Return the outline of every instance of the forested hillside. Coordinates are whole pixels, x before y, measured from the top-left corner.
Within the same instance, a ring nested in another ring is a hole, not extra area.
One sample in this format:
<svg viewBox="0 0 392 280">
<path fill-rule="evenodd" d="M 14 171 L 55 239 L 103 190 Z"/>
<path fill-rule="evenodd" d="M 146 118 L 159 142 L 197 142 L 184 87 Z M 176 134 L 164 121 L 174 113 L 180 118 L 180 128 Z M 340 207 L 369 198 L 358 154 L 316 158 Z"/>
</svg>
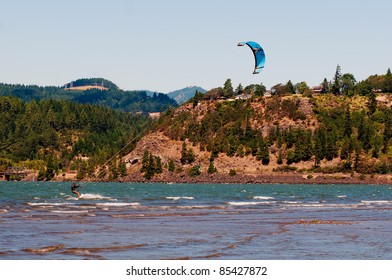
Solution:
<svg viewBox="0 0 392 280">
<path fill-rule="evenodd" d="M 158 112 L 166 110 L 168 106 L 177 107 L 177 103 L 166 95 L 161 93 L 154 94 L 153 96 L 148 96 L 145 91 L 124 91 L 119 89 L 117 85 L 107 80 L 99 78 L 92 79 L 80 79 L 67 84 L 63 87 L 58 87 L 50 86 L 44 87 L 33 85 L 24 85 L 0 84 L 0 96 L 14 96 L 26 101 L 46 99 L 66 100 L 84 104 L 96 104 L 106 106 L 111 108 L 128 112 L 140 112 L 145 113 L 154 112 Z M 101 86 L 108 90 L 101 90 L 96 88 L 92 88 L 88 90 L 77 90 L 80 86 Z M 72 88 L 77 89 L 71 91 Z"/>
<path fill-rule="evenodd" d="M 160 121 L 155 133 L 161 133 L 174 141 L 171 146 L 180 141 L 188 148 L 170 159 L 179 171 L 185 168 L 194 175 L 194 167 L 203 172 L 214 173 L 225 168 L 228 162 L 234 166 L 233 172 L 240 170 L 245 174 L 250 170 L 268 170 L 271 165 L 275 171 L 296 171 L 302 165 L 302 171 L 331 173 L 342 172 L 356 172 L 364 174 L 381 174 L 392 173 L 392 100 L 390 84 L 392 76 L 389 69 L 386 75 L 374 75 L 363 81 L 357 83 L 351 74 L 341 74 L 338 66 L 334 79 L 314 88 L 308 87 L 305 82 L 296 84 L 288 83 L 275 85 L 266 97 L 267 91 L 263 85 L 251 85 L 244 87 L 240 84 L 235 90 L 228 79 L 222 88 L 212 89 L 204 95 L 199 93 L 187 104 L 165 115 Z M 244 165 L 238 162 L 237 167 L 235 158 L 246 159 Z M 192 161 L 182 160 L 187 158 L 188 149 L 192 157 Z M 215 168 L 216 159 L 220 160 L 220 167 Z M 251 166 L 254 159 L 258 161 L 258 166 Z M 209 157 L 209 164 L 205 162 L 206 153 Z M 151 152 L 155 156 L 161 156 L 156 152 Z M 170 164 L 162 158 L 163 164 Z M 176 150 L 182 150 L 179 145 Z"/>
<path fill-rule="evenodd" d="M 103 164 L 127 144 L 130 140 L 135 139 L 123 152 L 129 152 L 142 132 L 151 125 L 151 119 L 145 116 L 116 111 L 106 107 L 94 105 L 84 105 L 62 100 L 45 100 L 25 102 L 15 97 L 0 97 L 0 117 L 2 124 L 0 128 L 0 171 L 4 171 L 8 166 L 20 166 L 40 171 L 38 180 L 52 179 L 55 174 L 60 174 L 68 170 L 78 170 L 78 176 L 83 179 L 88 173 L 90 177 L 94 177 L 95 168 Z M 110 164 L 112 176 L 117 177 L 118 167 L 124 173 L 124 163 L 115 158 Z M 107 175 L 104 171 L 101 176 Z"/>
</svg>

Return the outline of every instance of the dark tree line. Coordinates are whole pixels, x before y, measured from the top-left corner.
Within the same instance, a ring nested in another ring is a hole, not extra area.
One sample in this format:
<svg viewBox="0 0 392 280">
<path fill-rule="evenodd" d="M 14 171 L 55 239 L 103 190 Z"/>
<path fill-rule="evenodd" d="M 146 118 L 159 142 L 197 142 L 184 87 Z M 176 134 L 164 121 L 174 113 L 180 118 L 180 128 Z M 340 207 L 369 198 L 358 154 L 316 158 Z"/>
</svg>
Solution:
<svg viewBox="0 0 392 280">
<path fill-rule="evenodd" d="M 44 99 L 66 100 L 82 104 L 103 105 L 115 109 L 128 112 L 140 112 L 144 113 L 165 111 L 169 106 L 174 107 L 179 106 L 176 102 L 165 94 L 161 93 L 157 93 L 149 97 L 145 91 L 124 91 L 119 89 L 117 85 L 107 80 L 93 78 L 95 79 L 80 79 L 68 84 L 64 87 L 43 87 L 32 85 L 22 85 L 0 84 L 0 96 L 15 96 L 27 102 L 34 100 L 37 101 Z M 72 87 L 90 85 L 103 86 L 109 90 L 90 89 L 84 91 L 72 90 L 68 90 L 72 83 Z"/>
<path fill-rule="evenodd" d="M 0 97 L 0 118 L 2 122 L 0 129 L 0 158 L 8 160 L 9 164 L 25 164 L 35 169 L 41 169 L 42 176 L 48 179 L 61 170 L 74 169 L 85 169 L 90 175 L 94 175 L 94 168 L 102 164 L 128 143 L 130 139 L 140 137 L 140 133 L 151 125 L 151 120 L 147 117 L 113 110 L 106 107 L 93 105 L 83 105 L 66 101 L 46 100 L 25 102 L 15 97 Z M 131 143 L 124 153 L 129 152 L 136 143 Z M 82 157 L 89 160 L 80 160 Z"/>
</svg>

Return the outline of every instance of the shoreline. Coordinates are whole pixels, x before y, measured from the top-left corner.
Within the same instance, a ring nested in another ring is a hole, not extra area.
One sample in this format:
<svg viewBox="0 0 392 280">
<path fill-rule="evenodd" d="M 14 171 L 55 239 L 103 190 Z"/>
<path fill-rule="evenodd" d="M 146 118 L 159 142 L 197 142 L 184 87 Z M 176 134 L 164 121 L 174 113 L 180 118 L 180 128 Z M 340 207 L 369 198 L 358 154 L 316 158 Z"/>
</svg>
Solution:
<svg viewBox="0 0 392 280">
<path fill-rule="evenodd" d="M 176 173 L 167 172 L 155 176 L 149 180 L 143 177 L 143 173 L 138 172 L 112 180 L 104 179 L 98 180 L 94 179 L 82 180 L 75 179 L 75 176 L 65 176 L 67 177 L 58 176 L 50 182 L 70 182 L 74 181 L 87 182 L 119 182 L 150 183 L 188 183 L 211 184 L 310 184 L 327 184 L 331 185 L 336 184 L 376 185 L 392 185 L 392 175 L 384 174 L 369 175 L 359 174 L 340 173 L 327 174 L 319 173 L 306 174 L 302 173 L 290 172 L 268 173 L 256 175 L 244 174 L 237 174 L 233 176 L 224 173 L 206 174 L 202 174 L 198 176 L 189 176 L 186 172 Z M 35 176 L 29 176 L 19 181 L 31 182 L 35 180 Z"/>
<path fill-rule="evenodd" d="M 392 184 L 392 175 L 376 175 L 372 176 L 368 175 L 357 175 L 352 177 L 348 174 L 307 174 L 285 173 L 271 174 L 255 175 L 257 176 L 239 174 L 232 176 L 225 174 L 203 174 L 199 176 L 190 177 L 189 175 L 181 174 L 163 174 L 156 176 L 149 180 L 145 179 L 140 173 L 138 174 L 129 175 L 114 181 L 121 182 L 135 182 L 146 183 L 150 182 L 155 183 L 187 183 L 216 184 L 310 184 L 346 184 L 369 185 L 387 185 Z"/>
</svg>

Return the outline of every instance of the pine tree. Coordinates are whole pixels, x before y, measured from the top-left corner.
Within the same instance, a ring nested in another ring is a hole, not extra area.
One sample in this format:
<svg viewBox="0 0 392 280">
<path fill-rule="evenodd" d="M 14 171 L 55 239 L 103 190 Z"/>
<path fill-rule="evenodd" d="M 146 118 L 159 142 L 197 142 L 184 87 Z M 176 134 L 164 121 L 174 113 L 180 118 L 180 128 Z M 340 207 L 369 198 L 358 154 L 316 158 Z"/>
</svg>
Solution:
<svg viewBox="0 0 392 280">
<path fill-rule="evenodd" d="M 347 104 L 346 109 L 344 115 L 343 133 L 343 136 L 346 137 L 350 137 L 352 132 L 352 124 L 350 110 L 348 105 Z"/>
<path fill-rule="evenodd" d="M 181 154 L 181 156 L 180 161 L 182 165 L 185 165 L 188 161 L 188 153 L 187 146 L 184 140 L 182 147 Z"/>
<path fill-rule="evenodd" d="M 187 154 L 187 163 L 190 164 L 194 162 L 195 160 L 195 156 L 194 152 L 192 148 L 189 148 Z"/>
<path fill-rule="evenodd" d="M 321 94 L 322 92 L 324 94 L 329 93 L 329 83 L 325 77 L 324 79 L 321 85 L 322 85 L 322 87 Z"/>
<path fill-rule="evenodd" d="M 175 165 L 174 160 L 170 159 L 168 167 L 168 169 L 170 172 L 174 172 L 175 170 Z"/>
<path fill-rule="evenodd" d="M 154 156 L 150 153 L 148 159 L 148 164 L 145 172 L 144 177 L 149 180 L 154 176 L 155 170 L 155 160 Z"/>
<path fill-rule="evenodd" d="M 334 159 L 334 158 L 338 156 L 337 134 L 337 133 L 335 129 L 331 129 L 333 130 L 327 132 L 326 136 L 326 140 L 325 157 L 329 161 Z"/>
<path fill-rule="evenodd" d="M 242 94 L 243 92 L 243 85 L 242 87 L 241 82 L 237 87 L 235 91 L 235 94 L 238 95 Z"/>
<path fill-rule="evenodd" d="M 326 133 L 325 128 L 322 126 L 315 130 L 314 139 L 314 148 L 315 162 L 315 166 L 319 166 L 322 159 L 323 160 L 325 158 L 326 150 Z"/>
<path fill-rule="evenodd" d="M 207 170 L 208 174 L 212 174 L 217 172 L 217 170 L 214 165 L 213 161 L 211 161 L 209 165 L 208 172 Z"/>
<path fill-rule="evenodd" d="M 225 83 L 224 84 L 223 91 L 223 95 L 225 98 L 229 98 L 233 97 L 234 93 L 234 91 L 232 85 L 231 79 L 227 79 Z"/>
<path fill-rule="evenodd" d="M 126 170 L 126 165 L 125 161 L 120 159 L 118 166 L 118 171 L 121 177 L 123 177 L 127 175 Z"/>
<path fill-rule="evenodd" d="M 294 94 L 296 93 L 295 90 L 294 86 L 291 81 L 292 80 L 289 80 L 286 85 L 286 86 L 288 93 Z"/>
<path fill-rule="evenodd" d="M 333 82 L 332 87 L 332 93 L 336 95 L 339 95 L 341 92 L 341 87 L 342 83 L 341 79 L 342 79 L 341 69 L 340 65 L 337 65 L 336 71 L 335 73 Z"/>
<path fill-rule="evenodd" d="M 150 154 L 148 150 L 146 149 L 145 148 L 142 160 L 142 166 L 140 171 L 142 172 L 146 172 L 148 167 Z"/>
<path fill-rule="evenodd" d="M 371 116 L 376 112 L 377 106 L 376 94 L 374 92 L 370 92 L 370 94 L 368 96 L 369 99 L 367 103 L 367 106 L 369 110 L 369 116 Z"/>
<path fill-rule="evenodd" d="M 159 156 L 156 156 L 155 159 L 155 173 L 159 174 L 163 172 L 162 168 L 162 164 L 161 159 Z"/>
<path fill-rule="evenodd" d="M 277 162 L 277 164 L 281 165 L 282 163 L 283 165 L 283 161 L 282 152 L 283 151 L 279 150 Z"/>
</svg>

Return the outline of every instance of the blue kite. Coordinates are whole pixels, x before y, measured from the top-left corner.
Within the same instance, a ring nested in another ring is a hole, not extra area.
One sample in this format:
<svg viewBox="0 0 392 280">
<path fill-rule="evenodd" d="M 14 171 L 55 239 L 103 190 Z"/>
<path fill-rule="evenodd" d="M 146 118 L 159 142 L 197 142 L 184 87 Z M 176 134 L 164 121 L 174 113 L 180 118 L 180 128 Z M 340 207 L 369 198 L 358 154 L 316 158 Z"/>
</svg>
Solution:
<svg viewBox="0 0 392 280">
<path fill-rule="evenodd" d="M 254 55 L 255 59 L 255 68 L 253 74 L 259 74 L 262 69 L 263 67 L 264 69 L 265 59 L 265 54 L 263 48 L 257 43 L 252 41 L 248 41 L 246 42 L 242 42 L 238 43 L 238 46 L 241 46 L 248 45 L 251 49 Z"/>
</svg>

